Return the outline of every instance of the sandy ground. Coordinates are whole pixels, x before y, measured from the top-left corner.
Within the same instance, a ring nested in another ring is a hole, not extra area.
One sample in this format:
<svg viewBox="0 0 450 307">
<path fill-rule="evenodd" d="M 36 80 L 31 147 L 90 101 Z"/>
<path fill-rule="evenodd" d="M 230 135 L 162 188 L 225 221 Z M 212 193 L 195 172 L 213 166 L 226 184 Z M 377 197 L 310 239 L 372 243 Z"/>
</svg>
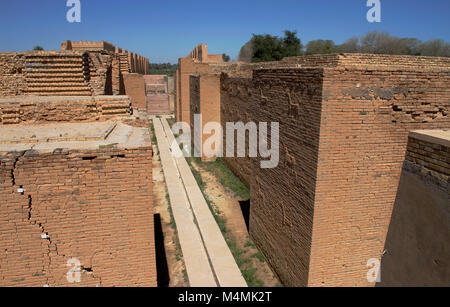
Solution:
<svg viewBox="0 0 450 307">
<path fill-rule="evenodd" d="M 201 174 L 202 178 L 206 185 L 205 192 L 209 199 L 210 199 L 222 214 L 220 215 L 226 219 L 226 226 L 228 230 L 227 234 L 228 238 L 234 240 L 239 249 L 243 251 L 243 257 L 250 260 L 253 268 L 256 268 L 256 277 L 263 282 L 265 287 L 270 287 L 281 286 L 277 278 L 265 260 L 261 261 L 258 257 L 254 256 L 260 252 L 258 250 L 254 245 L 249 236 L 239 201 L 243 201 L 232 192 L 222 186 L 214 174 L 213 174 L 199 166 L 195 161 L 191 160 L 193 167 Z"/>
</svg>

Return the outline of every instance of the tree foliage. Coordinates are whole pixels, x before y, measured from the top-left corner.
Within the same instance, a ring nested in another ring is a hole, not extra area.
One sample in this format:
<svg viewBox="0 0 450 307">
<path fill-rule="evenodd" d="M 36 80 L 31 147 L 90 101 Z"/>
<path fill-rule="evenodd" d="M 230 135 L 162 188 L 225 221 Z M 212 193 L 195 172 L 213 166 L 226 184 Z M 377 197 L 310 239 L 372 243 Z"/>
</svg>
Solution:
<svg viewBox="0 0 450 307">
<path fill-rule="evenodd" d="M 297 32 L 285 31 L 285 38 L 279 38 L 268 34 L 262 35 L 253 35 L 252 39 L 242 47 L 239 56 L 239 61 L 251 62 L 278 61 L 287 56 L 294 56 L 301 55 L 303 52 L 308 55 L 318 54 L 341 53 L 361 53 L 384 54 L 427 56 L 433 56 L 450 57 L 450 44 L 442 40 L 438 39 L 423 42 L 415 38 L 402 38 L 393 36 L 386 32 L 372 31 L 361 37 L 352 37 L 340 45 L 335 44 L 332 40 L 314 40 L 309 42 L 306 46 L 304 51 L 300 40 L 297 36 Z"/>
<path fill-rule="evenodd" d="M 149 74 L 156 75 L 163 75 L 174 76 L 175 72 L 178 68 L 178 65 L 176 64 L 164 63 L 159 64 L 155 63 L 150 63 L 149 66 Z"/>
<path fill-rule="evenodd" d="M 324 54 L 335 53 L 339 50 L 335 44 L 332 40 L 313 40 L 315 41 L 310 41 L 306 46 L 306 53 L 307 55 L 318 54 Z"/>
<path fill-rule="evenodd" d="M 239 60 L 247 62 L 257 62 L 278 61 L 287 56 L 297 56 L 302 54 L 303 47 L 300 40 L 297 36 L 297 31 L 284 31 L 284 37 L 273 36 L 268 34 L 262 35 L 258 35 L 254 34 L 251 40 L 242 47 L 239 56 Z"/>
<path fill-rule="evenodd" d="M 33 51 L 44 51 L 44 48 L 41 46 L 35 46 L 33 49 Z"/>
<path fill-rule="evenodd" d="M 228 54 L 223 53 L 222 56 L 223 62 L 229 62 L 231 60 L 230 56 L 226 55 Z"/>
<path fill-rule="evenodd" d="M 415 38 L 401 38 L 393 36 L 386 32 L 372 31 L 360 38 L 354 37 L 348 40 L 343 44 L 338 46 L 337 51 L 339 52 L 356 53 L 354 52 L 364 53 L 383 54 L 404 55 L 427 56 L 435 56 L 450 57 L 450 44 L 438 39 L 423 42 Z"/>
</svg>

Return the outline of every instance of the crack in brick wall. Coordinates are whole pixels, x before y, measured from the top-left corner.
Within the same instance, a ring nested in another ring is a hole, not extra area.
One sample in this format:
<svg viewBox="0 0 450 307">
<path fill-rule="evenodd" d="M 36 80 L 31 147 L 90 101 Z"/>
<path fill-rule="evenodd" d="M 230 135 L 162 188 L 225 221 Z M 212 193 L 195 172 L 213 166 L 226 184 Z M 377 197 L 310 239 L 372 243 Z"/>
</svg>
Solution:
<svg viewBox="0 0 450 307">
<path fill-rule="evenodd" d="M 153 228 L 152 179 L 151 163 L 152 151 L 150 147 L 129 150 L 109 148 L 90 152 L 78 151 L 58 150 L 53 153 L 39 153 L 31 150 L 19 153 L 0 153 L 0 192 L 2 196 L 0 203 L 3 213 L 0 217 L 0 235 L 3 239 L 0 244 L 0 248 L 6 252 L 0 255 L 0 286 L 156 286 L 156 269 Z M 79 272 L 81 276 L 81 283 L 69 283 L 66 276 L 71 267 L 67 267 L 67 261 L 73 258 L 79 259 L 81 264 Z M 83 160 L 83 157 L 97 156 L 96 160 Z"/>
</svg>

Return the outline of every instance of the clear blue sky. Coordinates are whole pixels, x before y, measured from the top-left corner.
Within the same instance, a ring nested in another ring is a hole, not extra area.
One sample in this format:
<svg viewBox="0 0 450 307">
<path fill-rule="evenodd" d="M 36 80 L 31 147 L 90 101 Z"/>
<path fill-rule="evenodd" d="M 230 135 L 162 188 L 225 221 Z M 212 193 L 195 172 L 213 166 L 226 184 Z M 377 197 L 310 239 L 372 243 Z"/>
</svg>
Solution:
<svg viewBox="0 0 450 307">
<path fill-rule="evenodd" d="M 151 62 L 176 62 L 179 57 L 186 56 L 194 46 L 201 42 L 208 43 L 210 53 L 227 53 L 233 58 L 237 57 L 240 47 L 251 38 L 252 33 L 282 35 L 283 29 L 297 30 L 304 44 L 313 39 L 332 39 L 338 44 L 353 36 L 360 36 L 371 30 L 385 30 L 396 36 L 417 38 L 423 40 L 438 38 L 450 41 L 450 0 L 381 0 L 382 8 L 382 22 L 370 24 L 366 19 L 366 0 L 232 0 L 226 1 L 204 0 L 81 0 L 82 8 L 82 22 L 70 24 L 66 20 L 66 0 L 2 0 L 0 7 L 0 51 L 15 51 L 30 50 L 36 45 L 41 45 L 47 50 L 60 49 L 60 43 L 68 39 L 73 41 L 84 40 L 104 40 L 149 57 Z"/>
</svg>

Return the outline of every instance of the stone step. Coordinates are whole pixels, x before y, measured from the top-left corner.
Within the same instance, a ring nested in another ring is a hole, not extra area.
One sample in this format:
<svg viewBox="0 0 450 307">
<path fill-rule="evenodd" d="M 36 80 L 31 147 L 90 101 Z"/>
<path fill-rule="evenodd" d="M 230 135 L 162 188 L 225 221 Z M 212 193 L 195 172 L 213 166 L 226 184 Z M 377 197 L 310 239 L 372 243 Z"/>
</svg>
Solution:
<svg viewBox="0 0 450 307">
<path fill-rule="evenodd" d="M 85 85 L 81 86 L 60 87 L 55 87 L 52 83 L 50 86 L 34 87 L 27 90 L 30 91 L 45 91 L 49 92 L 54 91 L 72 90 L 76 91 L 83 90 L 90 90 L 89 86 Z"/>
<path fill-rule="evenodd" d="M 82 87 L 85 88 L 89 88 L 87 84 L 84 82 L 78 82 L 76 83 L 72 82 L 68 82 L 54 81 L 56 82 L 51 82 L 43 84 L 44 83 L 39 83 L 27 82 L 28 89 L 29 88 L 56 88 L 64 87 L 67 88 L 78 88 Z"/>
<path fill-rule="evenodd" d="M 88 88 L 79 87 L 75 88 L 64 87 L 58 88 L 51 87 L 47 88 L 30 88 L 25 91 L 26 93 L 31 94 L 35 94 L 52 96 L 52 95 L 56 94 L 59 96 L 65 95 L 70 96 L 90 96 L 92 95 L 92 91 Z"/>
<path fill-rule="evenodd" d="M 26 78 L 28 84 L 34 83 L 39 84 L 45 84 L 59 82 L 69 82 L 74 83 L 85 82 L 85 78 L 82 76 L 73 77 L 73 76 L 58 77 L 52 78 L 49 76 L 42 76 L 44 77 L 34 78 Z"/>
<path fill-rule="evenodd" d="M 83 74 L 83 67 L 69 68 L 59 68 L 50 66 L 45 68 L 44 67 L 36 68 L 27 68 L 26 70 L 27 74 L 38 73 L 46 73 L 48 74 L 65 72 L 66 73 L 75 73 Z"/>
<path fill-rule="evenodd" d="M 77 96 L 75 97 L 82 96 L 80 97 L 87 96 L 92 96 L 92 92 L 90 91 L 70 91 L 62 92 L 64 91 L 58 92 L 42 92 L 36 91 L 38 92 L 26 92 L 29 94 L 39 96 Z"/>
<path fill-rule="evenodd" d="M 86 59 L 80 56 L 73 57 L 69 57 L 65 56 L 67 57 L 26 57 L 25 60 L 27 63 L 36 62 L 81 62 L 86 60 Z"/>
<path fill-rule="evenodd" d="M 30 69 L 36 69 L 34 70 L 41 69 L 45 70 L 52 69 L 72 69 L 81 70 L 85 67 L 84 65 L 80 63 L 64 64 L 41 63 L 28 63 L 30 64 L 25 64 L 25 68 L 29 70 Z"/>
<path fill-rule="evenodd" d="M 26 74 L 27 79 L 37 79 L 46 78 L 50 79 L 67 78 L 84 78 L 84 74 L 82 73 L 71 73 L 59 72 L 55 73 L 39 72 L 30 72 Z"/>
<path fill-rule="evenodd" d="M 80 54 L 51 54 L 33 55 L 29 54 L 31 55 L 26 55 L 25 61 L 30 61 L 49 60 L 55 60 L 62 61 L 66 59 L 83 59 L 83 56 Z"/>
</svg>

